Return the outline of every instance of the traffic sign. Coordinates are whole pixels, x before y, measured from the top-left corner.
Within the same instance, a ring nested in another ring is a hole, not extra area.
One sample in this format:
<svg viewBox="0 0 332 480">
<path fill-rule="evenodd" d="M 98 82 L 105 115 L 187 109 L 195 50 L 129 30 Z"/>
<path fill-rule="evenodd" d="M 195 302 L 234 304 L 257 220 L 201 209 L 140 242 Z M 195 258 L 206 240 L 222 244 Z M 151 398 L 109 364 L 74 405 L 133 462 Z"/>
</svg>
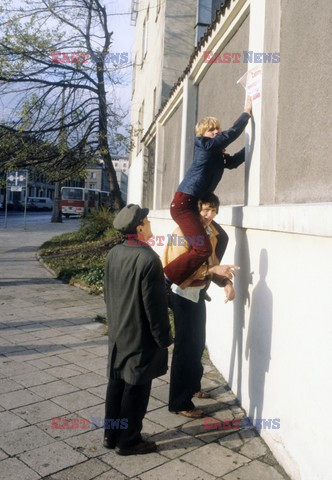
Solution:
<svg viewBox="0 0 332 480">
<path fill-rule="evenodd" d="M 8 172 L 7 175 L 7 186 L 10 187 L 26 187 L 28 174 L 27 170 L 20 170 L 18 171 L 12 172 Z M 20 190 L 11 190 L 14 191 L 22 191 Z"/>
</svg>

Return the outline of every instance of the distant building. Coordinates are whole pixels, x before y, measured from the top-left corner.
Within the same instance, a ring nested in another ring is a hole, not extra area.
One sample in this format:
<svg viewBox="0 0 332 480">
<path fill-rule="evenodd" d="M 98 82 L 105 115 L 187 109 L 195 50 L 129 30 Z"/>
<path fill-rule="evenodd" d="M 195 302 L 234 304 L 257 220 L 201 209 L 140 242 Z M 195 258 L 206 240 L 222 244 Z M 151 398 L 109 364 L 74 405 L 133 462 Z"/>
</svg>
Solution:
<svg viewBox="0 0 332 480">
<path fill-rule="evenodd" d="M 87 176 L 84 184 L 85 188 L 102 190 L 103 191 L 109 191 L 109 183 L 107 175 L 106 170 L 102 161 L 101 163 L 88 166 L 87 171 Z M 127 157 L 116 155 L 112 155 L 112 160 L 122 197 L 124 202 L 127 203 L 128 178 L 129 160 Z"/>
</svg>

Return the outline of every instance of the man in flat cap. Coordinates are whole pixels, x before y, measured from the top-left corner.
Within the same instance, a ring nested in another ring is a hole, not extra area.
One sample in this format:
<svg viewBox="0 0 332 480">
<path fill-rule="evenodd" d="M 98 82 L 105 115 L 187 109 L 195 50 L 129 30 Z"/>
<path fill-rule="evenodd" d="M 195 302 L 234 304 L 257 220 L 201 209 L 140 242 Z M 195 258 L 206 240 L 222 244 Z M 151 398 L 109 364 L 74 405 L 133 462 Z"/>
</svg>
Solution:
<svg viewBox="0 0 332 480">
<path fill-rule="evenodd" d="M 116 452 L 121 455 L 146 454 L 156 450 L 156 442 L 144 441 L 141 435 L 142 422 L 146 412 L 150 394 L 152 380 L 166 373 L 168 356 L 167 348 L 172 342 L 171 338 L 166 295 L 162 265 L 158 256 L 146 242 L 152 235 L 150 223 L 147 217 L 149 210 L 138 205 L 130 204 L 123 208 L 114 219 L 114 227 L 125 235 L 125 240 L 111 249 L 106 260 L 104 293 L 107 311 L 109 341 L 108 372 L 109 382 L 106 395 L 104 447 L 109 448 L 116 448 Z M 115 430 L 112 426 L 120 427 Z"/>
</svg>

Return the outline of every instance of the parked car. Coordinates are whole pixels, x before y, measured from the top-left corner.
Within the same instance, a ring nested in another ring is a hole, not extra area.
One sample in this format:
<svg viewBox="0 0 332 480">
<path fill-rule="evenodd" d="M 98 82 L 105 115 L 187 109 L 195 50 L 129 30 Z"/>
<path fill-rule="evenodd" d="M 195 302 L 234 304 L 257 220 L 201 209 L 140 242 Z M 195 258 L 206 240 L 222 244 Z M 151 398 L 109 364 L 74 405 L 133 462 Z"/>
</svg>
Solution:
<svg viewBox="0 0 332 480">
<path fill-rule="evenodd" d="M 27 210 L 31 211 L 52 210 L 53 206 L 53 202 L 50 198 L 46 197 L 28 197 L 27 200 Z M 22 205 L 24 209 L 24 204 L 22 201 Z"/>
</svg>

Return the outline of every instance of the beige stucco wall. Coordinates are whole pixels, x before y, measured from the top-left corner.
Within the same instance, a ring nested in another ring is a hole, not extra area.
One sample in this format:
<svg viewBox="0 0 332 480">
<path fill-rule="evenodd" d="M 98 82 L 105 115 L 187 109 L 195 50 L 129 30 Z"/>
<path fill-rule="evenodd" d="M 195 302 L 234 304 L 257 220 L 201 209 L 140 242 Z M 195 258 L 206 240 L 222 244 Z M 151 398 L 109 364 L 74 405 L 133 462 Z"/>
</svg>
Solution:
<svg viewBox="0 0 332 480">
<path fill-rule="evenodd" d="M 330 86 L 331 64 L 328 60 L 331 41 L 331 29 L 332 3 L 328 0 L 324 0 L 314 3 L 309 0 L 281 0 L 281 38 L 278 137 L 276 176 L 276 202 L 315 202 L 332 201 L 332 171 L 331 154 L 328 138 L 330 134 L 332 116 L 331 111 L 331 90 Z"/>
<path fill-rule="evenodd" d="M 245 73 L 247 66 L 240 58 L 240 63 L 213 63 L 199 85 L 198 99 L 197 120 L 199 120 L 205 116 L 214 116 L 220 119 L 222 129 L 226 129 L 230 127 L 238 117 L 243 110 L 245 99 L 245 92 L 241 85 L 236 85 L 237 80 Z M 216 190 L 222 204 L 244 204 L 244 166 L 240 166 L 237 170 L 225 170 L 223 178 Z M 248 50 L 249 24 L 249 17 L 247 17 L 225 47 L 221 53 L 226 52 L 241 52 L 241 57 L 243 50 Z M 244 133 L 243 135 L 227 149 L 227 152 L 234 153 L 240 150 L 244 145 Z"/>
</svg>

